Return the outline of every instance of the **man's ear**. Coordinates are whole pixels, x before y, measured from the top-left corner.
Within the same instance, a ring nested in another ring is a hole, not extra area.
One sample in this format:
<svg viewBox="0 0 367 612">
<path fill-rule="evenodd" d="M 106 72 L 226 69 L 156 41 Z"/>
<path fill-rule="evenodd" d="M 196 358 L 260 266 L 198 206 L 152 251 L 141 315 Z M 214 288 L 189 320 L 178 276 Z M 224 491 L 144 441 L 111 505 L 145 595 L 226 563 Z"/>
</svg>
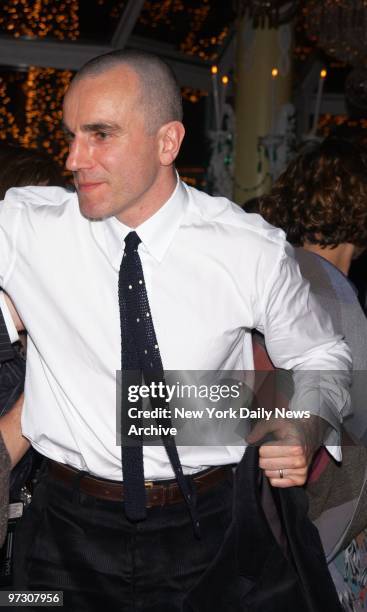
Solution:
<svg viewBox="0 0 367 612">
<path fill-rule="evenodd" d="M 158 132 L 159 156 L 161 165 L 166 166 L 173 164 L 179 152 L 181 144 L 185 134 L 185 130 L 183 124 L 178 121 L 173 121 L 162 125 Z"/>
</svg>

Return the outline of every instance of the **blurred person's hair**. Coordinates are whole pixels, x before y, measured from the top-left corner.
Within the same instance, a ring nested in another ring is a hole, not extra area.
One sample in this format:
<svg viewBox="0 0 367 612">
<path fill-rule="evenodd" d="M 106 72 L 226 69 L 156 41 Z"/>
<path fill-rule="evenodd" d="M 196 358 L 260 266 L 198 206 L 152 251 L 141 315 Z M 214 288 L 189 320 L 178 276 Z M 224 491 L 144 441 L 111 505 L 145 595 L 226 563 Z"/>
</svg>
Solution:
<svg viewBox="0 0 367 612">
<path fill-rule="evenodd" d="M 260 214 L 260 208 L 261 198 L 259 197 L 253 197 L 242 204 L 241 206 L 244 211 L 248 213 L 255 213 Z"/>
<path fill-rule="evenodd" d="M 289 242 L 296 246 L 301 246 L 306 243 L 317 244 L 324 247 L 334 247 L 343 243 L 350 243 L 363 248 L 367 245 L 367 158 L 366 149 L 345 140 L 331 137 L 320 143 L 310 146 L 296 157 L 274 184 L 270 194 L 261 199 L 260 209 L 263 216 L 267 221 L 285 231 Z"/>
<path fill-rule="evenodd" d="M 2 144 L 0 147 L 0 200 L 4 199 L 6 191 L 12 187 L 21 187 L 29 185 L 39 185 L 66 186 L 66 181 L 58 164 L 45 152 L 38 151 L 34 149 L 28 149 Z"/>
</svg>

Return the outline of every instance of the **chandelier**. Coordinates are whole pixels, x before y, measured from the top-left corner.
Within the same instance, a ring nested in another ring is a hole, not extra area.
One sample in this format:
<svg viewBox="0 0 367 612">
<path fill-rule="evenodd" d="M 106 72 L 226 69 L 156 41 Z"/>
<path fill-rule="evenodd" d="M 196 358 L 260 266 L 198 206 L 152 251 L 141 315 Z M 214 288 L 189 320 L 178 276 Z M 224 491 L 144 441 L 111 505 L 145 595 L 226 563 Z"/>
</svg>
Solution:
<svg viewBox="0 0 367 612">
<path fill-rule="evenodd" d="M 252 20 L 254 28 L 265 28 L 263 27 L 276 28 L 282 24 L 290 21 L 294 16 L 298 7 L 299 0 L 235 0 L 236 10 L 240 17 L 242 17 L 247 14 Z"/>
<path fill-rule="evenodd" d="M 308 0 L 304 9 L 306 31 L 311 39 L 329 55 L 354 66 L 367 65 L 367 0 Z"/>
</svg>

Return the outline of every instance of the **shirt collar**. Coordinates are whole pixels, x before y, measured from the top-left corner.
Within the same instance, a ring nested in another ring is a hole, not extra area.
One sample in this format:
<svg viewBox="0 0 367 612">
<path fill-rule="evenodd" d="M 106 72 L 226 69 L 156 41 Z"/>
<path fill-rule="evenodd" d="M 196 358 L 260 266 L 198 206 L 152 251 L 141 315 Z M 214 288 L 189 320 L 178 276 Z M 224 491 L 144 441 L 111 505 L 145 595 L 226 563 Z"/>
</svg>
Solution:
<svg viewBox="0 0 367 612">
<path fill-rule="evenodd" d="M 187 203 L 187 193 L 184 185 L 177 176 L 177 184 L 171 196 L 155 214 L 135 229 L 147 251 L 159 262 L 162 260 L 173 238 L 175 233 L 181 222 Z M 124 247 L 124 241 L 127 235 L 133 229 L 120 222 L 116 217 L 112 217 L 100 222 L 92 222 L 92 232 L 99 245 L 105 253 L 115 269 L 119 270 Z"/>
</svg>

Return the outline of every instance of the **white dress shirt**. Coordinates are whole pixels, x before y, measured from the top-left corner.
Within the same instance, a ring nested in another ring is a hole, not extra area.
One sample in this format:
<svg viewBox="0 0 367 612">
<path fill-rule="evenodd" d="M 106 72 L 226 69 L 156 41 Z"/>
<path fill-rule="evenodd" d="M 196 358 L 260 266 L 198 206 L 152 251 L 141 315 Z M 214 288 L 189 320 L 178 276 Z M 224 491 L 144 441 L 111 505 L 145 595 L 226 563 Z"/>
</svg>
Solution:
<svg viewBox="0 0 367 612">
<path fill-rule="evenodd" d="M 91 222 L 80 214 L 77 195 L 55 187 L 29 187 L 9 190 L 0 208 L 0 284 L 10 295 L 28 332 L 27 370 L 22 432 L 43 455 L 98 476 L 116 480 L 121 479 L 121 449 L 116 444 L 116 373 L 121 363 L 121 345 L 118 294 L 118 273 L 124 249 L 124 240 L 130 229 L 115 218 Z M 333 331 L 327 315 L 311 302 L 308 286 L 302 279 L 283 232 L 270 226 L 257 215 L 248 215 L 225 198 L 213 198 L 178 181 L 175 191 L 161 209 L 136 229 L 142 241 L 139 248 L 154 325 L 164 368 L 171 370 L 233 370 L 253 368 L 251 329 L 256 328 L 265 334 L 267 347 L 272 360 L 278 367 L 310 370 L 348 370 L 350 363 L 349 349 Z M 183 446 L 178 450 L 185 473 L 191 473 L 209 466 L 238 462 L 244 451 L 244 446 Z M 164 447 L 144 448 L 144 466 L 146 479 L 171 478 L 173 474 Z M 329 417 L 336 428 L 348 406 L 348 391 L 340 388 L 325 391 L 325 400 L 332 408 Z"/>
</svg>

